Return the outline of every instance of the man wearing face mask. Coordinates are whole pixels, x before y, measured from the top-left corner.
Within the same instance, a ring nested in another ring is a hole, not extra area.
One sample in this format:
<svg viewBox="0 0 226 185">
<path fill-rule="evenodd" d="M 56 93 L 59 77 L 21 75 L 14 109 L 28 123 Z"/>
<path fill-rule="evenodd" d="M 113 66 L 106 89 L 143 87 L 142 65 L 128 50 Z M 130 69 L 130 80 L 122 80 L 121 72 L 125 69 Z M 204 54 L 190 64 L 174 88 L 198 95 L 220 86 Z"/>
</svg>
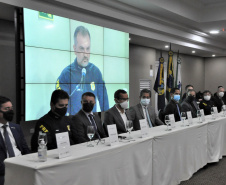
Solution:
<svg viewBox="0 0 226 185">
<path fill-rule="evenodd" d="M 164 111 L 164 115 L 174 114 L 175 119 L 176 123 L 177 121 L 181 121 L 181 108 L 182 110 L 180 103 L 179 105 L 180 97 L 180 90 L 177 88 L 172 88 L 170 93 L 171 99 L 167 105 L 165 106 Z"/>
<path fill-rule="evenodd" d="M 35 131 L 32 137 L 31 142 L 31 148 L 33 152 L 37 152 L 38 145 L 38 141 L 39 131 L 43 132 L 47 134 L 47 149 L 49 150 L 58 148 L 57 147 L 56 138 L 55 134 L 58 133 L 64 132 L 68 132 L 71 146 L 74 143 L 72 139 L 71 128 L 71 119 L 67 116 L 65 116 L 67 110 L 69 98 L 68 93 L 62 90 L 55 90 L 52 94 L 50 104 L 51 109 L 48 113 L 38 120 L 35 127 Z"/>
<path fill-rule="evenodd" d="M 107 125 L 117 124 L 116 125 L 118 134 L 125 133 L 127 132 L 126 127 L 126 122 L 129 120 L 131 120 L 131 115 L 130 117 L 129 111 L 125 110 L 128 108 L 128 100 L 129 100 L 127 92 L 125 90 L 119 89 L 114 94 L 114 100 L 116 104 L 110 109 L 109 110 L 105 112 L 104 120 L 104 124 Z"/>
<path fill-rule="evenodd" d="M 191 84 L 187 85 L 186 84 L 185 91 L 185 92 L 182 97 L 182 102 L 186 97 L 186 93 L 187 95 L 188 90 L 193 89 L 194 89 L 193 85 L 189 85 Z"/>
<path fill-rule="evenodd" d="M 13 119 L 14 113 L 12 104 L 10 99 L 6 98 L 7 97 L 0 96 L 0 132 L 1 130 L 0 139 L 0 185 L 3 185 L 4 183 L 5 168 L 4 161 L 7 158 L 15 157 L 23 155 L 28 154 L 30 153 L 29 149 L 24 138 L 24 136 L 20 126 L 11 122 Z"/>
<path fill-rule="evenodd" d="M 192 90 L 188 90 L 187 97 L 182 103 L 181 105 L 183 113 L 184 112 L 191 111 L 192 117 L 195 118 L 197 117 L 197 110 L 199 110 L 199 108 L 196 101 L 196 93 L 195 91 L 191 89 Z"/>
<path fill-rule="evenodd" d="M 225 90 L 223 86 L 219 86 L 218 89 L 218 90 L 214 95 L 214 96 L 213 100 L 215 105 L 217 106 L 218 112 L 221 112 L 222 106 L 225 105 L 226 105 L 226 96 L 223 94 L 225 94 Z"/>
<path fill-rule="evenodd" d="M 200 103 L 199 107 L 204 110 L 204 114 L 206 115 L 210 115 L 211 113 L 211 107 L 214 107 L 215 106 L 213 101 L 211 99 L 211 92 L 209 90 L 205 90 L 203 93 L 203 99 Z"/>
<path fill-rule="evenodd" d="M 101 139 L 106 137 L 106 135 L 103 128 L 101 120 L 98 115 L 97 113 L 93 113 L 92 111 L 96 102 L 95 100 L 95 96 L 94 94 L 90 92 L 87 92 L 82 95 L 81 105 L 82 103 L 82 108 L 72 119 L 73 122 L 71 128 L 73 137 L 76 144 L 77 144 L 89 141 L 90 140 L 87 135 L 87 126 L 94 126 L 95 132 L 95 134 L 93 138 L 92 137 L 93 140 L 97 139 Z"/>
<path fill-rule="evenodd" d="M 161 125 L 163 125 L 163 122 L 159 119 L 155 113 L 155 112 L 154 108 L 151 107 L 150 102 L 151 95 L 151 91 L 147 89 L 143 89 L 140 93 L 140 103 L 135 106 L 129 108 L 131 118 L 133 122 L 133 129 L 136 130 L 140 130 L 140 124 L 139 120 L 145 119 L 149 128 Z"/>
</svg>

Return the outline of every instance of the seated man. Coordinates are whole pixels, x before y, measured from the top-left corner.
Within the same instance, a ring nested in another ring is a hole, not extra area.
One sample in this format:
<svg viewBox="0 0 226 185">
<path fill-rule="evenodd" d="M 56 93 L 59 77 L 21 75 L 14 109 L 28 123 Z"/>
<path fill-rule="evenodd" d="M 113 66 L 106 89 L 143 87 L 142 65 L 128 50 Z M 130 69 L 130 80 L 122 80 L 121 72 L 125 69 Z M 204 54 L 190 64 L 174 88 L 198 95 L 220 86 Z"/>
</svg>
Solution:
<svg viewBox="0 0 226 185">
<path fill-rule="evenodd" d="M 225 90 L 223 86 L 219 86 L 218 89 L 218 90 L 214 95 L 213 101 L 214 101 L 215 106 L 217 106 L 218 112 L 221 112 L 222 106 L 225 105 L 226 105 L 226 95 L 223 94 L 225 94 Z"/>
<path fill-rule="evenodd" d="M 121 89 L 118 89 L 114 94 L 114 100 L 116 104 L 110 109 L 109 110 L 105 112 L 104 120 L 104 124 L 107 126 L 108 125 L 116 124 L 118 134 L 125 133 L 127 132 L 126 128 L 126 124 L 127 120 L 131 120 L 130 118 L 129 111 L 125 111 L 128 107 L 128 95 L 126 91 Z"/>
<path fill-rule="evenodd" d="M 15 157 L 22 155 L 29 154 L 30 152 L 25 140 L 24 137 L 23 133 L 20 126 L 11 122 L 13 119 L 14 113 L 12 104 L 10 99 L 6 98 L 7 97 L 0 96 L 0 128 L 1 132 L 0 137 L 0 185 L 3 185 L 4 183 L 5 168 L 4 161 L 6 158 Z"/>
<path fill-rule="evenodd" d="M 182 103 L 181 106 L 182 107 L 181 111 L 184 112 L 191 111 L 192 117 L 195 118 L 197 117 L 197 110 L 199 110 L 199 108 L 196 102 L 196 94 L 194 90 L 188 90 L 187 97 Z"/>
<path fill-rule="evenodd" d="M 186 85 L 185 90 L 185 92 L 182 97 L 182 101 L 185 99 L 187 94 L 188 90 L 193 89 L 194 89 L 193 85 Z"/>
<path fill-rule="evenodd" d="M 98 139 L 100 139 L 106 137 L 106 135 L 103 129 L 102 123 L 97 113 L 93 113 L 92 111 L 96 102 L 95 101 L 95 96 L 94 94 L 90 92 L 87 92 L 82 95 L 81 105 L 82 103 L 82 108 L 72 119 L 72 123 L 73 121 L 71 128 L 72 133 L 75 143 L 77 144 L 89 141 L 90 140 L 87 135 L 87 126 L 94 126 L 95 132 L 95 134 L 93 138 L 92 137 L 93 140 Z"/>
<path fill-rule="evenodd" d="M 200 103 L 199 107 L 204 110 L 204 114 L 206 115 L 210 115 L 211 113 L 211 107 L 214 107 L 215 106 L 213 101 L 211 99 L 211 92 L 209 90 L 205 90 L 203 93 L 203 99 Z"/>
<path fill-rule="evenodd" d="M 177 121 L 181 121 L 181 108 L 182 110 L 180 103 L 179 105 L 180 95 L 180 90 L 177 88 L 172 88 L 170 93 L 171 99 L 167 105 L 165 106 L 164 111 L 164 115 L 174 114 L 175 119 L 176 123 Z"/>
<path fill-rule="evenodd" d="M 139 120 L 144 119 L 146 120 L 147 124 L 150 128 L 153 127 L 161 125 L 163 125 L 163 122 L 156 116 L 154 108 L 151 107 L 150 102 L 151 95 L 151 91 L 147 89 L 143 89 L 140 93 L 140 103 L 135 106 L 129 108 L 131 118 L 133 122 L 133 129 L 136 130 L 140 130 L 140 124 Z"/>
<path fill-rule="evenodd" d="M 71 124 L 71 119 L 67 116 L 65 116 L 67 110 L 69 98 L 68 93 L 63 90 L 55 90 L 52 94 L 50 103 L 51 109 L 48 113 L 38 120 L 35 127 L 35 131 L 32 137 L 31 142 L 31 148 L 33 152 L 37 152 L 38 145 L 38 141 L 39 131 L 43 132 L 47 134 L 47 149 L 49 150 L 58 148 L 57 147 L 56 138 L 55 134 L 57 133 L 68 132 L 71 146 L 74 143 L 72 139 L 70 128 Z"/>
</svg>

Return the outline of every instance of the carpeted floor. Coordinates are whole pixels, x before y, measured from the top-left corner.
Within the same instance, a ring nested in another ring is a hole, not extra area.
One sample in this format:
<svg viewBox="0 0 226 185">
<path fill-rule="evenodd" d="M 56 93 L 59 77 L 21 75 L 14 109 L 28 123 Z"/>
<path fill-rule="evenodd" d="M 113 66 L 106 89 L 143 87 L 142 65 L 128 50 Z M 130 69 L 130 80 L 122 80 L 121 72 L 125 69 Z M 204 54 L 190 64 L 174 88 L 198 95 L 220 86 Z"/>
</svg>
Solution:
<svg viewBox="0 0 226 185">
<path fill-rule="evenodd" d="M 222 159 L 217 163 L 211 163 L 207 165 L 207 167 L 201 169 L 192 176 L 189 180 L 181 182 L 180 185 L 226 185 L 226 157 L 225 157 Z"/>
</svg>

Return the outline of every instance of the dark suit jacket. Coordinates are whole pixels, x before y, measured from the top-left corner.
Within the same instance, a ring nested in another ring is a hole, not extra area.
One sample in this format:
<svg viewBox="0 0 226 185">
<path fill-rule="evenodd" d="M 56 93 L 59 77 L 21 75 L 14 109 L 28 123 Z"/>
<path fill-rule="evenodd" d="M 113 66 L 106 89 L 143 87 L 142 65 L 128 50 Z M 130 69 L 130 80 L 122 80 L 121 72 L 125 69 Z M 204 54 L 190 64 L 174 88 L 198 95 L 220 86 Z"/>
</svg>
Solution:
<svg viewBox="0 0 226 185">
<path fill-rule="evenodd" d="M 133 129 L 136 130 L 140 130 L 140 124 L 139 120 L 144 119 L 145 119 L 144 113 L 142 107 L 142 106 L 140 103 L 135 106 L 131 107 L 130 106 L 129 112 L 130 110 L 130 115 L 133 122 Z M 155 113 L 154 107 L 153 109 L 151 106 L 148 106 L 148 110 L 149 116 L 151 120 L 152 124 L 155 128 L 155 126 L 163 125 L 164 123 L 159 119 Z"/>
<path fill-rule="evenodd" d="M 24 136 L 20 126 L 18 124 L 10 123 L 9 122 L 9 127 L 12 133 L 16 143 L 17 147 L 21 152 L 22 155 L 29 154 L 30 152 L 30 151 L 24 138 Z M 7 157 L 7 151 L 6 153 L 5 143 L 1 133 L 0 134 L 0 174 L 2 177 L 5 173 L 5 168 L 4 161 Z"/>
<path fill-rule="evenodd" d="M 118 134 L 124 133 L 128 132 L 127 131 L 125 127 L 125 125 L 122 118 L 120 114 L 115 106 L 113 106 L 113 107 L 109 109 L 109 110 L 105 112 L 104 118 L 104 122 L 105 126 L 109 125 L 116 124 Z M 130 114 L 128 110 L 126 110 L 126 115 L 128 120 L 131 120 Z"/>
<path fill-rule="evenodd" d="M 214 95 L 213 100 L 215 105 L 217 106 L 218 112 L 221 112 L 222 106 L 223 105 L 222 100 L 226 106 L 226 92 L 224 92 L 225 94 L 221 99 L 217 94 L 216 92 Z"/>
<path fill-rule="evenodd" d="M 170 100 L 170 102 L 165 106 L 164 111 L 164 115 L 174 114 L 175 119 L 176 123 L 178 121 L 180 121 L 180 117 L 179 113 L 180 114 L 182 109 L 180 104 L 175 102 L 174 100 Z M 178 105 L 180 113 L 178 111 L 176 104 Z"/>
<path fill-rule="evenodd" d="M 192 117 L 195 118 L 197 117 L 197 110 L 191 103 L 186 100 L 188 99 L 185 99 L 182 103 L 181 105 L 183 113 L 184 112 L 191 111 Z M 193 101 L 192 103 L 194 103 Z"/>
<path fill-rule="evenodd" d="M 73 139 L 76 144 L 77 144 L 89 141 L 90 140 L 87 135 L 87 126 L 91 125 L 91 124 L 85 113 L 81 110 L 74 116 L 73 115 L 71 129 Z M 94 118 L 97 128 L 97 130 L 101 138 L 107 137 L 103 129 L 102 123 L 100 118 L 99 117 L 97 113 L 94 113 Z M 98 135 L 96 133 L 93 138 L 93 140 L 98 139 Z"/>
</svg>

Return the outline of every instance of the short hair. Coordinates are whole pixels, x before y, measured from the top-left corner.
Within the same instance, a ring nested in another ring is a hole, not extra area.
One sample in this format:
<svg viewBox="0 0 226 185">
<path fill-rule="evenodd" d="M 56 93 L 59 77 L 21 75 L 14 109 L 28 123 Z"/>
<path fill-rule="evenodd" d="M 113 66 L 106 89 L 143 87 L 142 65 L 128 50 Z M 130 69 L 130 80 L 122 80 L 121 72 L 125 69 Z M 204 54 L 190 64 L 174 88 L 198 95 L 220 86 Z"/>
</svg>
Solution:
<svg viewBox="0 0 226 185">
<path fill-rule="evenodd" d="M 61 89 L 56 89 L 58 90 L 53 91 L 51 98 L 51 103 L 55 105 L 59 100 L 60 99 L 68 99 L 69 101 L 69 96 L 67 92 Z"/>
<path fill-rule="evenodd" d="M 8 98 L 3 96 L 0 96 L 0 109 L 2 105 L 3 104 L 7 102 L 11 102 L 12 101 Z"/>
<path fill-rule="evenodd" d="M 205 90 L 203 93 L 204 96 L 205 93 L 209 93 L 212 94 L 209 90 Z"/>
<path fill-rule="evenodd" d="M 151 96 L 151 91 L 148 89 L 142 89 L 140 92 L 140 97 L 142 97 L 143 93 L 149 93 L 150 98 Z"/>
<path fill-rule="evenodd" d="M 172 94 L 174 94 L 176 90 L 181 90 L 178 88 L 172 88 L 170 92 Z"/>
<path fill-rule="evenodd" d="M 218 86 L 218 90 L 220 88 L 223 88 L 223 86 Z"/>
<path fill-rule="evenodd" d="M 95 100 L 95 95 L 91 92 L 86 92 L 82 94 L 82 100 L 84 96 L 87 96 L 94 97 Z"/>
<path fill-rule="evenodd" d="M 195 91 L 194 92 L 196 91 L 193 89 L 189 89 L 187 93 L 187 95 L 190 95 L 190 91 L 191 92 Z"/>
<path fill-rule="evenodd" d="M 186 84 L 185 90 L 188 91 L 186 90 L 190 87 L 194 88 L 193 85 L 189 85 L 191 84 L 187 85 Z"/>
<path fill-rule="evenodd" d="M 117 90 L 114 94 L 114 98 L 116 99 L 120 99 L 120 94 L 122 93 L 123 94 L 127 94 L 127 92 L 125 90 L 121 89 Z"/>
<path fill-rule="evenodd" d="M 90 39 L 90 34 L 88 30 L 88 29 L 83 26 L 78 26 L 75 31 L 74 34 L 74 45 L 77 45 L 77 38 L 78 34 L 80 34 L 84 37 L 88 35 Z"/>
</svg>

